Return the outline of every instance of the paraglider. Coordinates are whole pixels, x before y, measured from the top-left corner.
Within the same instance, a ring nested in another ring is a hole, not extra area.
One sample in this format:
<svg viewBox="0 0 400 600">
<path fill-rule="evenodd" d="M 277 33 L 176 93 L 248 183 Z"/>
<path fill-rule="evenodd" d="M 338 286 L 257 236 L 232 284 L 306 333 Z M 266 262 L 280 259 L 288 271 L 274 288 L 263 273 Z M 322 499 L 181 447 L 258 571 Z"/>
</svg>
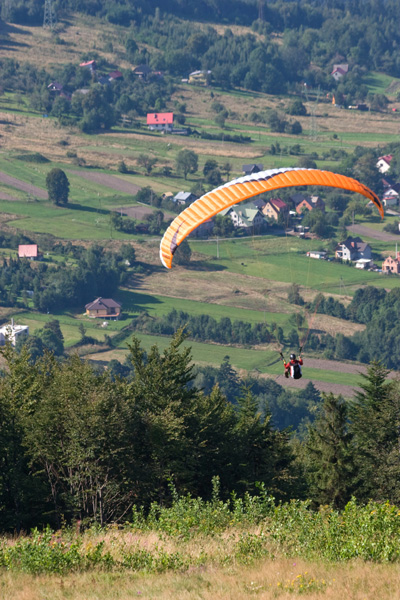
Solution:
<svg viewBox="0 0 400 600">
<path fill-rule="evenodd" d="M 162 264 L 167 268 L 171 268 L 173 255 L 177 248 L 186 237 L 201 224 L 225 209 L 262 193 L 282 188 L 313 185 L 338 188 L 362 194 L 376 205 L 382 218 L 384 214 L 382 203 L 376 194 L 366 186 L 354 179 L 343 175 L 317 169 L 293 168 L 283 168 L 263 171 L 233 180 L 207 193 L 194 202 L 175 218 L 164 234 L 160 247 L 160 256 Z"/>
</svg>

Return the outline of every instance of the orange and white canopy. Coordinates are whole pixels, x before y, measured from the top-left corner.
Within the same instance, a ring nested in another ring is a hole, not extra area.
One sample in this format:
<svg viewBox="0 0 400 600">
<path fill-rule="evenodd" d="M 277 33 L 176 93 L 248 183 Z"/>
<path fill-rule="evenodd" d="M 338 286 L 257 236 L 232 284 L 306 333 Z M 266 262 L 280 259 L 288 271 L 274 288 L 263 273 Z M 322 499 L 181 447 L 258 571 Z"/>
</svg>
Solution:
<svg viewBox="0 0 400 600">
<path fill-rule="evenodd" d="M 317 169 L 289 168 L 284 168 L 263 171 L 233 180 L 205 194 L 180 213 L 169 226 L 162 239 L 160 247 L 160 255 L 161 261 L 165 267 L 171 268 L 173 255 L 180 243 L 198 226 L 225 209 L 257 195 L 282 188 L 302 186 L 324 186 L 343 189 L 361 194 L 373 202 L 377 207 L 383 219 L 384 213 L 382 203 L 376 194 L 366 186 L 354 179 L 343 175 Z"/>
</svg>

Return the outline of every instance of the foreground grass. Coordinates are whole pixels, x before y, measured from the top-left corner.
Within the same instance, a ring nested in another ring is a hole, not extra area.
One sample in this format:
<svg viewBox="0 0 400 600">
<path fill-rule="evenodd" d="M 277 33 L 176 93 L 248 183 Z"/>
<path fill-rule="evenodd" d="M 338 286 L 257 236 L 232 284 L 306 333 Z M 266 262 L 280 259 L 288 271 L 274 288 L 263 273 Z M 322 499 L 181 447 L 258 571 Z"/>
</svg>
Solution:
<svg viewBox="0 0 400 600">
<path fill-rule="evenodd" d="M 170 509 L 153 504 L 146 517 L 141 511 L 134 511 L 132 521 L 121 528 L 115 525 L 102 530 L 92 528 L 81 534 L 74 528 L 56 532 L 46 529 L 42 532 L 35 530 L 31 536 L 3 540 L 0 549 L 0 589 L 4 600 L 78 599 L 172 598 L 243 598 L 254 594 L 261 598 L 287 598 L 302 594 L 311 598 L 349 598 L 370 600 L 398 597 L 398 563 L 400 559 L 400 513 L 398 508 L 387 503 L 358 506 L 352 500 L 341 513 L 324 506 L 317 513 L 310 510 L 307 502 L 294 501 L 277 505 L 263 490 L 259 497 L 234 498 L 226 503 L 218 499 L 218 479 L 214 477 L 214 492 L 212 501 L 176 496 Z"/>
</svg>

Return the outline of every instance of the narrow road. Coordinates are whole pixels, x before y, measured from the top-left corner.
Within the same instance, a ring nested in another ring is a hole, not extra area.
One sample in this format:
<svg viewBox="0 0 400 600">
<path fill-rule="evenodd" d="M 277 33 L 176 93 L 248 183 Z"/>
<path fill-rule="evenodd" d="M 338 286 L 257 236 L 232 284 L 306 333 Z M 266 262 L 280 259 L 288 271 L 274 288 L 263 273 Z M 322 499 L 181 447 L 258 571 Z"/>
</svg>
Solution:
<svg viewBox="0 0 400 600">
<path fill-rule="evenodd" d="M 360 225 L 351 225 L 347 227 L 348 231 L 356 235 L 368 237 L 381 241 L 399 243 L 400 241 L 400 236 L 381 231 L 373 230 L 368 227 Z"/>
</svg>

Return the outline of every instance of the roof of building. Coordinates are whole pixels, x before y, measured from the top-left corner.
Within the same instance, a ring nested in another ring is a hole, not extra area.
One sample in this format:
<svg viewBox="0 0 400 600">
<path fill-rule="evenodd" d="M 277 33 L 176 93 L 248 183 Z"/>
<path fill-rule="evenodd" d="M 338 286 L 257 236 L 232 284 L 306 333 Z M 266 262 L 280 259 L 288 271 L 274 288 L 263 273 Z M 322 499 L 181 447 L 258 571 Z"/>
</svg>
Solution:
<svg viewBox="0 0 400 600">
<path fill-rule="evenodd" d="M 108 76 L 110 80 L 111 79 L 116 79 L 121 78 L 123 77 L 122 73 L 118 70 L 113 70 L 115 71 L 110 72 Z"/>
<path fill-rule="evenodd" d="M 38 248 L 37 244 L 32 244 L 30 245 L 19 245 L 18 248 L 18 256 L 20 257 L 35 258 L 38 256 Z"/>
<path fill-rule="evenodd" d="M 286 208 L 287 208 L 287 204 L 282 200 L 279 198 L 273 198 L 275 199 L 270 199 L 268 202 L 279 210 Z"/>
<path fill-rule="evenodd" d="M 193 196 L 195 197 L 195 195 L 190 192 L 179 191 L 174 197 L 174 200 L 177 201 L 177 200 L 181 200 L 185 201 L 189 199 Z"/>
<path fill-rule="evenodd" d="M 242 165 L 242 170 L 245 172 L 243 173 L 249 174 L 259 172 L 263 170 L 263 164 L 258 164 L 252 163 L 254 164 L 248 164 Z"/>
<path fill-rule="evenodd" d="M 152 70 L 151 69 L 148 65 L 138 65 L 132 69 L 132 73 L 140 75 L 141 74 L 150 74 Z"/>
<path fill-rule="evenodd" d="M 147 124 L 149 125 L 162 124 L 173 124 L 173 113 L 171 112 L 169 113 L 148 113 L 147 116 Z"/>
<path fill-rule="evenodd" d="M 95 300 L 85 305 L 85 309 L 90 310 L 99 310 L 104 308 L 108 309 L 109 308 L 119 308 L 122 306 L 121 303 L 109 298 L 104 298 L 100 297 Z"/>
<path fill-rule="evenodd" d="M 390 165 L 391 161 L 392 161 L 393 155 L 389 154 L 387 155 L 386 155 L 379 157 L 379 161 L 383 160 L 385 162 Z"/>
<path fill-rule="evenodd" d="M 48 89 L 52 89 L 57 91 L 61 91 L 63 89 L 63 85 L 59 83 L 54 81 L 55 82 L 51 82 L 47 87 Z"/>
<path fill-rule="evenodd" d="M 90 66 L 94 67 L 96 63 L 95 59 L 90 61 L 80 63 L 79 67 L 90 67 Z"/>
</svg>

